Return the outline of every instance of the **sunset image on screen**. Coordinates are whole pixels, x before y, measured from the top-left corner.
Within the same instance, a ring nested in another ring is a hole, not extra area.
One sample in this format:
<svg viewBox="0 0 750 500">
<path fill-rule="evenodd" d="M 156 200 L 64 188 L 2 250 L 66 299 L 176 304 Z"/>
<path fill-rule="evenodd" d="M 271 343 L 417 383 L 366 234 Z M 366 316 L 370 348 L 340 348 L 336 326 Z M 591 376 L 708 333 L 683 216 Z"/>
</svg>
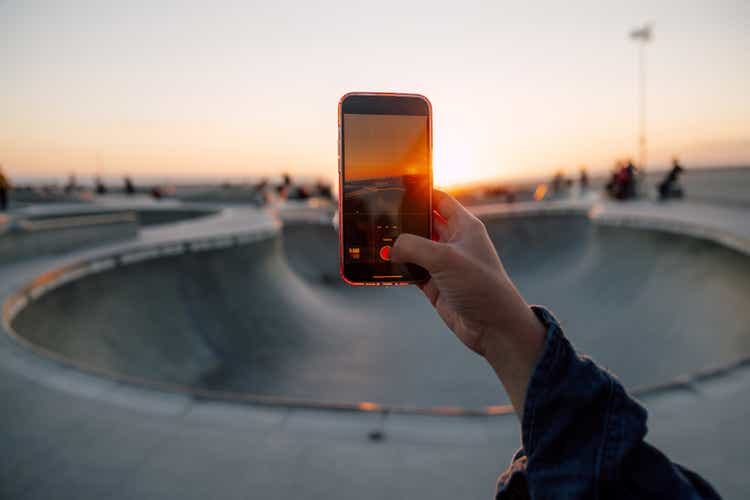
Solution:
<svg viewBox="0 0 750 500">
<path fill-rule="evenodd" d="M 343 160 L 342 165 L 344 177 L 343 221 L 346 247 L 353 250 L 345 255 L 350 262 L 370 262 L 383 263 L 381 249 L 389 247 L 401 232 L 428 235 L 430 209 L 429 204 L 430 180 L 429 120 L 428 116 L 361 114 L 345 114 L 343 122 Z"/>
<path fill-rule="evenodd" d="M 345 134 L 345 181 L 352 181 L 382 177 L 395 177 L 407 175 L 427 174 L 429 166 L 427 116 L 345 114 L 344 119 Z"/>
</svg>

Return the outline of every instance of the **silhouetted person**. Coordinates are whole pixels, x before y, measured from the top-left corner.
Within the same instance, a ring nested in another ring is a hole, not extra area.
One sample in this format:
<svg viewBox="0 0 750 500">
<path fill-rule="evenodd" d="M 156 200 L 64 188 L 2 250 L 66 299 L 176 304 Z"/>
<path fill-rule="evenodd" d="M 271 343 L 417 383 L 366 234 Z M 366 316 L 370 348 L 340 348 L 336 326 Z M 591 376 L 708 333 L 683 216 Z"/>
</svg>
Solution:
<svg viewBox="0 0 750 500">
<path fill-rule="evenodd" d="M 287 199 L 296 200 L 306 200 L 311 197 L 310 193 L 307 187 L 303 186 L 298 186 L 298 187 L 291 189 L 287 192 Z"/>
<path fill-rule="evenodd" d="M 589 179 L 586 168 L 582 167 L 580 171 L 579 183 L 580 187 L 581 193 L 586 193 L 584 192 L 588 191 L 589 185 Z"/>
<path fill-rule="evenodd" d="M 100 176 L 95 177 L 95 190 L 97 194 L 102 195 L 107 193 L 107 189 Z"/>
<path fill-rule="evenodd" d="M 622 186 L 623 194 L 622 199 L 632 199 L 636 197 L 636 169 L 633 163 L 629 160 L 623 170 L 623 175 Z"/>
<path fill-rule="evenodd" d="M 616 161 L 610 176 L 610 179 L 605 186 L 605 190 L 611 197 L 616 198 L 618 179 L 619 173 L 622 167 L 621 163 L 618 161 Z"/>
<path fill-rule="evenodd" d="M 564 184 L 564 179 L 563 175 L 561 171 L 557 171 L 554 176 L 551 184 L 553 196 L 559 196 L 563 188 Z"/>
<path fill-rule="evenodd" d="M 136 191 L 133 183 L 130 177 L 129 176 L 125 176 L 124 178 L 125 192 L 127 195 L 131 195 L 135 194 Z"/>
<path fill-rule="evenodd" d="M 316 187 L 317 195 L 323 198 L 328 199 L 333 199 L 332 190 L 330 184 L 326 183 L 322 181 L 317 181 Z"/>
<path fill-rule="evenodd" d="M 291 176 L 287 173 L 282 173 L 282 183 L 276 186 L 276 190 L 279 198 L 283 199 L 287 199 L 291 193 L 292 181 Z"/>
<path fill-rule="evenodd" d="M 672 168 L 662 182 L 658 185 L 659 195 L 661 200 L 672 198 L 681 198 L 685 195 L 683 189 L 679 183 L 679 176 L 685 170 L 679 163 L 678 159 L 674 157 Z"/>
<path fill-rule="evenodd" d="M 153 186 L 151 190 L 151 195 L 154 199 L 158 201 L 162 199 L 163 195 L 163 192 L 160 186 Z"/>
<path fill-rule="evenodd" d="M 253 194 L 252 198 L 255 205 L 260 206 L 265 206 L 268 202 L 268 195 L 267 191 L 269 182 L 266 178 L 262 178 L 252 186 L 253 190 Z"/>
<path fill-rule="evenodd" d="M 76 191 L 77 187 L 77 183 L 75 174 L 71 173 L 68 178 L 68 180 L 64 188 L 64 192 L 67 194 L 72 194 Z"/>
<path fill-rule="evenodd" d="M 1 165 L 0 168 L 0 211 L 6 211 L 8 207 L 9 203 L 9 193 L 11 188 L 11 184 L 10 182 L 3 172 Z"/>
<path fill-rule="evenodd" d="M 635 198 L 636 194 L 636 169 L 632 162 L 629 160 L 624 166 L 621 162 L 617 162 L 611 180 L 606 186 L 608 193 L 614 198 L 620 200 L 625 200 Z"/>
</svg>

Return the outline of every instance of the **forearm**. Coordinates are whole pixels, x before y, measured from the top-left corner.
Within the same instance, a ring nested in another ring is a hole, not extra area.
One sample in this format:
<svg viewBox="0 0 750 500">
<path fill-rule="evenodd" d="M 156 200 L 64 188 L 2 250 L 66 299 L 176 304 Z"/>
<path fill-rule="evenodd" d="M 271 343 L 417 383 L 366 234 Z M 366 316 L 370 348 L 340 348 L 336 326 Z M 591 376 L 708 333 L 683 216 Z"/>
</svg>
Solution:
<svg viewBox="0 0 750 500">
<path fill-rule="evenodd" d="M 546 326 L 545 344 L 528 384 L 522 427 L 522 443 L 528 462 L 527 473 L 530 485 L 551 493 L 557 482 L 567 485 L 567 492 L 576 497 L 595 497 L 601 481 L 609 481 L 617 475 L 618 466 L 629 451 L 642 442 L 645 435 L 647 414 L 644 408 L 628 396 L 618 381 L 585 356 L 579 356 L 565 337 L 556 320 L 544 309 L 536 308 L 535 313 Z"/>
<path fill-rule="evenodd" d="M 527 384 L 522 421 L 522 453 L 525 464 L 522 473 L 533 498 L 589 497 L 618 498 L 638 497 L 645 498 L 718 498 L 713 489 L 696 475 L 677 467 L 664 455 L 645 443 L 647 413 L 639 403 L 629 396 L 617 379 L 588 358 L 577 354 L 550 313 L 540 308 L 533 309 L 546 328 L 544 344 Z"/>
<path fill-rule="evenodd" d="M 518 311 L 512 316 L 512 321 L 508 321 L 502 326 L 502 330 L 488 332 L 484 356 L 497 375 L 504 387 L 519 420 L 523 420 L 524 404 L 528 384 L 536 363 L 544 346 L 546 329 L 526 303 L 519 297 Z"/>
</svg>

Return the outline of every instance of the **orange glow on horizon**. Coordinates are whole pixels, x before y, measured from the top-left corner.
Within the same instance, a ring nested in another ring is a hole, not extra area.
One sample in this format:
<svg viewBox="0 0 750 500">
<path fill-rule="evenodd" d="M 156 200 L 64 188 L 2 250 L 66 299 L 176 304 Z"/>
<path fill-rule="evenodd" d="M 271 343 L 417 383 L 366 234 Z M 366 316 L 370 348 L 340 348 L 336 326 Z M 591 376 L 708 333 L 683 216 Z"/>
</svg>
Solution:
<svg viewBox="0 0 750 500">
<path fill-rule="evenodd" d="M 0 65 L 5 70 L 0 102 L 0 163 L 12 182 L 44 177 L 63 182 L 71 172 L 86 181 L 95 175 L 117 179 L 125 175 L 175 182 L 205 177 L 206 182 L 276 176 L 282 173 L 337 182 L 337 103 L 341 96 L 352 90 L 420 93 L 430 98 L 434 115 L 434 184 L 441 187 L 491 180 L 545 179 L 561 169 L 566 176 L 575 175 L 579 164 L 589 165 L 591 174 L 608 170 L 616 158 L 635 157 L 638 146 L 637 53 L 627 30 L 645 20 L 653 21 L 656 35 L 647 49 L 647 136 L 649 169 L 666 168 L 675 154 L 689 167 L 750 166 L 749 100 L 750 66 L 746 62 L 750 32 L 745 28 L 750 2 L 700 2 L 677 6 L 665 0 L 638 3 L 590 2 L 576 8 L 576 23 L 570 23 L 571 6 L 564 2 L 549 2 L 542 17 L 534 5 L 478 2 L 452 6 L 431 2 L 397 3 L 362 14 L 358 4 L 341 1 L 334 5 L 239 2 L 230 10 L 195 0 L 184 0 L 178 9 L 166 2 L 138 10 L 123 2 L 102 1 L 61 6 L 54 2 L 15 2 L 1 9 L 0 28 L 5 35 Z M 248 31 L 247 19 L 257 20 Z"/>
<path fill-rule="evenodd" d="M 378 403 L 366 402 L 361 402 L 357 404 L 357 408 L 362 411 L 377 411 L 381 409 L 381 405 L 377 404 Z"/>
<path fill-rule="evenodd" d="M 428 145 L 427 132 L 427 116 L 344 114 L 344 168 L 347 181 L 352 181 L 382 177 L 399 177 L 410 174 L 419 174 L 426 175 Z"/>
</svg>

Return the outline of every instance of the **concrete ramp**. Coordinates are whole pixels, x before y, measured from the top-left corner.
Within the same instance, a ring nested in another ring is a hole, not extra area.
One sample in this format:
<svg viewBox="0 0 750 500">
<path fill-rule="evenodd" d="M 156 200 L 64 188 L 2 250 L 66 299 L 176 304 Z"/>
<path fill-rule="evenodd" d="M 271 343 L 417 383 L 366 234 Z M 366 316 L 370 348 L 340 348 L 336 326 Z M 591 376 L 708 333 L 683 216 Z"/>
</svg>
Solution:
<svg viewBox="0 0 750 500">
<path fill-rule="evenodd" d="M 416 287 L 350 288 L 338 280 L 336 234 L 330 226 L 319 224 L 288 222 L 280 236 L 238 247 L 159 258 L 118 267 L 61 286 L 28 305 L 14 318 L 13 329 L 26 339 L 88 367 L 145 380 L 232 393 L 265 395 L 329 403 L 368 401 L 397 406 L 478 408 L 507 402 L 491 370 L 453 338 Z M 715 244 L 665 233 L 593 226 L 585 215 L 487 217 L 488 229 L 510 273 L 529 301 L 549 306 L 562 321 L 568 335 L 578 347 L 617 373 L 629 387 L 652 385 L 726 361 L 750 350 L 750 258 Z"/>
</svg>

